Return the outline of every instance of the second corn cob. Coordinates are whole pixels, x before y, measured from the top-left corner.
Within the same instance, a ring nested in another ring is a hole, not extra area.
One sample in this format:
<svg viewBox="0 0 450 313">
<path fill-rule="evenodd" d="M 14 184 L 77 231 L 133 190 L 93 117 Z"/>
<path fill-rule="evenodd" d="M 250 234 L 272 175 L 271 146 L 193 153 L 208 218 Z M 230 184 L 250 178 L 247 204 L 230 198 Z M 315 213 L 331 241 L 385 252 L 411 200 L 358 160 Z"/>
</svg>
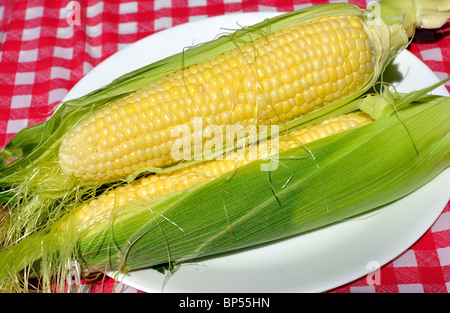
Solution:
<svg viewBox="0 0 450 313">
<path fill-rule="evenodd" d="M 319 228 L 374 209 L 400 198 L 419 187 L 449 166 L 449 130 L 447 120 L 449 116 L 449 97 L 438 97 L 408 105 L 413 98 L 403 97 L 395 105 L 396 109 L 373 122 L 365 117 L 367 125 L 305 144 L 292 140 L 298 146 L 279 153 L 279 161 L 284 165 L 271 172 L 262 172 L 258 166 L 263 162 L 273 162 L 272 159 L 254 161 L 211 180 L 202 182 L 177 191 L 141 199 L 138 194 L 123 194 L 133 189 L 131 184 L 110 191 L 117 194 L 101 205 L 102 199 L 108 199 L 107 193 L 95 202 L 75 208 L 49 229 L 29 236 L 10 248 L 0 252 L 0 284 L 6 290 L 23 290 L 29 287 L 26 283 L 30 276 L 39 275 L 43 290 L 50 288 L 51 276 L 62 289 L 68 269 L 66 265 L 75 262 L 86 271 L 117 271 L 126 272 L 133 269 L 163 264 L 167 262 L 178 264 L 201 257 L 268 242 Z"/>
</svg>

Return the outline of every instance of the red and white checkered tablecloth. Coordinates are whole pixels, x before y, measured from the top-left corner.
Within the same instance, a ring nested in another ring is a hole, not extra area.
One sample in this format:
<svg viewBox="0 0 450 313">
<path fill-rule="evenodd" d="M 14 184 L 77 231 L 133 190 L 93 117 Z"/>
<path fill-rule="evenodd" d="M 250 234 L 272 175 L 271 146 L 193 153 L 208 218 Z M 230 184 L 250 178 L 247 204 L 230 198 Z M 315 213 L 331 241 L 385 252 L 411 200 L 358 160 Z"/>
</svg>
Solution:
<svg viewBox="0 0 450 313">
<path fill-rule="evenodd" d="M 88 0 L 71 1 L 25 0 L 0 0 L 0 146 L 4 145 L 22 128 L 46 120 L 50 111 L 82 77 L 103 60 L 129 44 L 166 28 L 204 18 L 236 12 L 278 11 L 290 11 L 306 6 L 338 1 L 314 0 L 167 0 L 139 1 L 133 0 L 116 1 Z M 380 284 L 368 284 L 365 277 L 330 291 L 334 293 L 355 293 L 359 292 L 396 293 L 407 292 L 450 293 L 450 204 L 447 204 L 439 218 L 421 238 L 401 255 L 380 269 Z M 448 77 L 450 70 L 450 23 L 438 31 L 418 31 L 415 39 L 408 50 L 422 60 L 440 78 Z M 89 290 L 96 293 L 127 292 L 140 292 L 133 288 L 115 283 L 110 277 L 92 284 Z M 366 0 L 352 0 L 357 6 L 366 7 Z M 450 92 L 450 82 L 445 86 Z"/>
</svg>

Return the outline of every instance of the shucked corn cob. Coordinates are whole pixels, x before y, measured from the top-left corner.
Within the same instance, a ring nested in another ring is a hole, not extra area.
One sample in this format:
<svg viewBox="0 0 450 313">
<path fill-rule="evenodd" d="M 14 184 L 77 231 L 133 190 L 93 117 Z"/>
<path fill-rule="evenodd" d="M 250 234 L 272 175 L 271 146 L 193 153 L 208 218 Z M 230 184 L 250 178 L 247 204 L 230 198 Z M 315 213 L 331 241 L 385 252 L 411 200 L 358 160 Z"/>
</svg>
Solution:
<svg viewBox="0 0 450 313">
<path fill-rule="evenodd" d="M 59 161 L 64 173 L 86 180 L 97 179 L 110 179 L 129 175 L 140 168 L 165 166 L 175 162 L 171 154 L 173 141 L 170 129 L 186 123 L 194 131 L 193 117 L 203 117 L 206 125 L 219 125 L 225 132 L 225 126 L 240 124 L 244 126 L 266 124 L 281 124 L 357 92 L 371 79 L 377 58 L 373 30 L 366 23 L 363 16 L 344 16 L 320 18 L 280 30 L 241 47 L 225 53 L 211 60 L 182 69 L 147 86 L 130 95 L 99 110 L 76 126 L 64 136 L 59 153 Z M 192 133 L 191 137 L 200 135 Z"/>
<path fill-rule="evenodd" d="M 382 1 L 381 9 L 388 16 L 404 16 L 403 27 L 396 23 L 388 29 L 380 17 L 370 18 L 362 11 L 346 10 L 336 5 L 333 11 L 313 13 L 302 22 L 282 28 L 206 61 L 183 68 L 149 84 L 130 95 L 108 105 L 82 121 L 66 134 L 59 149 L 59 164 L 65 174 L 86 180 L 111 180 L 126 176 L 142 168 L 166 167 L 174 162 L 171 152 L 174 140 L 169 130 L 186 124 L 193 130 L 193 117 L 205 118 L 205 125 L 211 124 L 220 126 L 240 124 L 244 125 L 281 124 L 343 99 L 359 95 L 370 87 L 380 72 L 389 53 L 405 47 L 416 26 L 438 27 L 446 22 L 449 14 L 420 9 L 431 5 L 423 0 L 419 0 L 414 3 L 410 1 Z M 445 11 L 445 4 L 441 3 L 437 8 Z M 191 134 L 193 142 L 198 134 Z M 200 138 L 202 144 L 205 138 Z"/>
</svg>

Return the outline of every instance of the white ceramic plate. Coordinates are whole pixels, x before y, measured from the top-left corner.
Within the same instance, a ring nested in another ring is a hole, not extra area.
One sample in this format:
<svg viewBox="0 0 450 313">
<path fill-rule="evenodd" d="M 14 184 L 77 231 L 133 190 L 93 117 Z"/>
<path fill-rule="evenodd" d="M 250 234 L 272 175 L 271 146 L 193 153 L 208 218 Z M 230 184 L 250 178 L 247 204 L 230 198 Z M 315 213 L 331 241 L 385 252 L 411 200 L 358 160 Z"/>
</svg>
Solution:
<svg viewBox="0 0 450 313">
<path fill-rule="evenodd" d="M 152 269 L 133 271 L 128 276 L 120 275 L 118 278 L 122 283 L 147 292 L 322 292 L 342 285 L 369 274 L 378 267 L 388 263 L 407 249 L 426 232 L 440 214 L 450 197 L 450 168 L 432 181 L 409 196 L 364 217 L 348 221 L 310 233 L 262 247 L 210 258 L 201 262 L 182 265 L 180 269 L 166 281 L 163 275 Z M 211 40 L 226 28 L 235 29 L 240 26 L 251 25 L 278 13 L 242 13 L 216 17 L 193 22 L 168 29 L 143 39 L 118 52 L 93 69 L 70 91 L 65 100 L 83 95 L 92 90 L 108 83 L 114 78 L 169 55 L 179 52 L 185 47 Z M 411 91 L 439 81 L 428 67 L 408 51 L 404 51 L 396 58 L 394 63 L 387 72 L 387 76 L 394 77 L 397 70 L 403 77 L 402 81 L 396 84 L 399 91 Z M 449 95 L 445 87 L 435 89 L 434 94 Z"/>
</svg>

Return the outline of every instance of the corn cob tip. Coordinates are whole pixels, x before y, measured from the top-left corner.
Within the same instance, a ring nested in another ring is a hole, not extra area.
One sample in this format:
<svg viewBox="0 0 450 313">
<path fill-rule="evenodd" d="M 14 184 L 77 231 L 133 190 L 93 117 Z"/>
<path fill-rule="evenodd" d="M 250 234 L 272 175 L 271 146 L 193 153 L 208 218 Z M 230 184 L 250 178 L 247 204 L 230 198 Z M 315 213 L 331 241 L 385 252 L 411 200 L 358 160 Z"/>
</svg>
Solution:
<svg viewBox="0 0 450 313">
<path fill-rule="evenodd" d="M 387 19 L 402 19 L 406 32 L 407 30 L 408 37 L 412 37 L 416 28 L 432 29 L 436 29 L 440 28 L 448 22 L 450 18 L 450 0 L 398 0 L 394 1 L 390 0 L 382 0 L 375 5 L 375 6 L 379 4 L 381 16 Z"/>
</svg>

